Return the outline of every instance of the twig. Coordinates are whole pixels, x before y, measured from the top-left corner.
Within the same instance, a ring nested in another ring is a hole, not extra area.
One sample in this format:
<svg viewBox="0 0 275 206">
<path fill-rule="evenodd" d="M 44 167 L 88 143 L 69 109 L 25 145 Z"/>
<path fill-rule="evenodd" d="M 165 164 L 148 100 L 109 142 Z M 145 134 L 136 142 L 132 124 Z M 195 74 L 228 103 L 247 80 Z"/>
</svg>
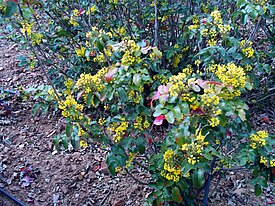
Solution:
<svg viewBox="0 0 275 206">
<path fill-rule="evenodd" d="M 109 191 L 106 195 L 102 200 L 100 205 L 104 205 L 104 203 L 108 197 L 111 193 L 110 189 Z"/>
<path fill-rule="evenodd" d="M 207 182 L 206 184 L 204 197 L 203 202 L 203 206 L 207 206 L 208 202 L 208 197 L 210 186 L 211 181 L 213 174 L 213 170 L 215 165 L 216 159 L 216 158 L 215 156 L 211 162 L 210 171 L 210 172 L 208 176 Z"/>
<path fill-rule="evenodd" d="M 38 56 L 33 46 L 30 42 L 31 42 L 29 37 L 26 31 L 25 33 L 25 37 L 26 37 L 28 44 L 32 50 L 35 56 L 38 61 L 38 62 L 41 67 L 42 71 L 44 74 L 47 80 L 51 85 L 53 89 L 55 94 L 58 98 L 60 100 L 62 100 L 57 91 L 55 87 L 55 86 L 52 81 L 48 75 L 46 71 L 46 69 L 40 58 Z M 17 4 L 21 18 L 24 20 L 23 12 L 20 6 L 20 3 Z M 43 53 L 40 48 L 41 47 L 37 47 L 40 53 L 43 54 Z M 24 35 L 19 29 L 19 31 L 22 35 L 23 37 Z"/>
<path fill-rule="evenodd" d="M 131 177 L 138 183 L 142 184 L 143 185 L 148 185 L 148 183 L 142 181 L 133 176 L 133 173 L 132 175 L 126 167 L 125 169 L 126 173 Z"/>
<path fill-rule="evenodd" d="M 157 8 L 157 0 L 154 0 L 154 4 L 155 16 L 155 23 L 154 21 L 155 25 L 154 23 L 155 34 L 155 38 L 154 45 L 157 46 L 158 46 L 159 42 L 158 41 L 158 23 Z"/>
</svg>

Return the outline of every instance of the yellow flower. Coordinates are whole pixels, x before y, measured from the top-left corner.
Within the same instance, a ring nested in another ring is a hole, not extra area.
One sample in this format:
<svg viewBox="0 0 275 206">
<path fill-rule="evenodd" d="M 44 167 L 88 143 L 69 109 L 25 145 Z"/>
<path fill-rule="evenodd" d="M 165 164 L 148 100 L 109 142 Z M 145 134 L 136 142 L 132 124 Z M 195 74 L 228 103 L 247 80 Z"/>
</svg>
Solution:
<svg viewBox="0 0 275 206">
<path fill-rule="evenodd" d="M 65 101 L 61 101 L 57 103 L 59 103 L 59 109 L 63 110 L 62 111 L 62 115 L 67 118 L 67 117 L 72 119 L 73 120 L 79 120 L 83 119 L 83 114 L 81 113 L 84 107 L 83 106 L 83 105 L 77 103 L 73 96 L 69 95 L 68 94 Z"/>
<path fill-rule="evenodd" d="M 97 5 L 94 5 L 88 9 L 86 13 L 88 15 L 92 13 L 93 14 L 98 10 L 96 6 Z"/>
<path fill-rule="evenodd" d="M 85 47 L 81 47 L 80 49 L 76 48 L 75 50 L 78 57 L 84 57 L 85 55 L 85 51 L 86 51 Z"/>
<path fill-rule="evenodd" d="M 275 167 L 275 159 L 271 159 L 273 160 L 270 160 L 270 167 Z"/>
<path fill-rule="evenodd" d="M 88 143 L 84 140 L 80 140 L 80 147 L 84 148 L 88 147 Z"/>
<path fill-rule="evenodd" d="M 258 146 L 259 148 L 265 146 L 266 144 L 266 140 L 264 139 L 268 137 L 268 133 L 265 131 L 259 131 L 255 134 L 251 134 L 249 138 L 250 142 L 250 146 L 254 149 L 256 149 Z"/>
<path fill-rule="evenodd" d="M 69 22 L 70 24 L 76 27 L 77 26 L 79 26 L 79 23 L 74 20 L 76 19 L 72 16 L 71 15 Z"/>
<path fill-rule="evenodd" d="M 211 127 L 215 127 L 219 125 L 220 121 L 219 119 L 215 117 L 211 117 L 210 121 L 209 119 L 208 121 Z"/>
<path fill-rule="evenodd" d="M 106 123 L 106 119 L 104 118 L 100 118 L 98 121 L 99 125 L 101 125 L 101 126 L 105 124 Z"/>
<path fill-rule="evenodd" d="M 21 32 L 24 34 L 28 34 L 26 35 L 30 36 L 32 32 L 32 27 L 34 23 L 30 23 L 24 22 L 22 24 L 21 22 L 22 29 L 21 27 Z"/>
<path fill-rule="evenodd" d="M 173 182 L 178 182 L 180 178 L 182 175 L 182 173 L 179 166 L 176 164 L 174 160 L 175 154 L 172 150 L 168 150 L 164 153 L 163 157 L 165 162 L 164 165 L 164 170 L 161 171 L 161 176 L 162 176 L 168 180 L 175 181 Z"/>
<path fill-rule="evenodd" d="M 267 163 L 267 161 L 266 157 L 262 156 L 260 156 L 260 163 L 265 164 Z"/>
</svg>

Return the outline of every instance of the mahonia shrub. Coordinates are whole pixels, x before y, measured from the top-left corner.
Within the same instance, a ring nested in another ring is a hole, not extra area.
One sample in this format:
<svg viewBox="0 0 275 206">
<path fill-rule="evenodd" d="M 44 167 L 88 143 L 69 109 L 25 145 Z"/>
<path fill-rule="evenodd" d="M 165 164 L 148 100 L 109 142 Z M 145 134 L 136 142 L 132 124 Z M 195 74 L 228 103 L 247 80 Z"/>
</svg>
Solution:
<svg viewBox="0 0 275 206">
<path fill-rule="evenodd" d="M 54 138 L 54 142 L 57 148 L 62 145 L 67 149 L 70 143 L 74 148 L 85 147 L 100 141 L 102 148 L 109 150 L 106 161 L 112 175 L 125 172 L 131 175 L 131 170 L 137 168 L 150 174 L 147 181 L 152 190 L 147 200 L 151 205 L 193 205 L 200 204 L 199 194 L 204 188 L 205 192 L 204 205 L 206 205 L 210 182 L 214 176 L 223 172 L 247 169 L 252 171 L 251 184 L 255 185 L 255 194 L 260 195 L 263 187 L 267 187 L 268 181 L 274 182 L 275 168 L 274 145 L 274 136 L 266 131 L 252 131 L 249 122 L 249 107 L 241 97 L 242 93 L 252 88 L 256 81 L 258 72 L 271 71 L 273 31 L 272 25 L 267 22 L 274 13 L 274 6 L 268 1 L 250 1 L 242 0 L 230 2 L 188 1 L 165 0 L 153 1 L 108 0 L 96 1 L 58 1 L 15 0 L 11 1 L 0 1 L 0 11 L 12 27 L 9 38 L 22 43 L 30 50 L 29 69 L 40 66 L 50 83 L 41 94 L 58 107 L 67 124 L 64 133 Z M 262 49 L 259 42 L 254 41 L 255 35 L 261 27 L 268 35 L 265 39 L 266 47 Z"/>
</svg>

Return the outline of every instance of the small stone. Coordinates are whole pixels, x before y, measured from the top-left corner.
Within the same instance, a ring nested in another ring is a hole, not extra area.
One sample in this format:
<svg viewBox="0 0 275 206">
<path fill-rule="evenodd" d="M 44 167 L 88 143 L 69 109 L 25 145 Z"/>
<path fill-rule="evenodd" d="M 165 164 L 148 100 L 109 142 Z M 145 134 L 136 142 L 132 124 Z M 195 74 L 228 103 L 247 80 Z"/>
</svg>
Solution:
<svg viewBox="0 0 275 206">
<path fill-rule="evenodd" d="M 115 200 L 112 205 L 115 206 L 125 206 L 126 202 L 122 199 L 118 199 L 120 200 Z"/>
<path fill-rule="evenodd" d="M 61 187 L 61 191 L 62 191 L 64 195 L 65 193 L 65 195 L 69 193 L 69 188 L 64 185 L 64 186 Z"/>
</svg>

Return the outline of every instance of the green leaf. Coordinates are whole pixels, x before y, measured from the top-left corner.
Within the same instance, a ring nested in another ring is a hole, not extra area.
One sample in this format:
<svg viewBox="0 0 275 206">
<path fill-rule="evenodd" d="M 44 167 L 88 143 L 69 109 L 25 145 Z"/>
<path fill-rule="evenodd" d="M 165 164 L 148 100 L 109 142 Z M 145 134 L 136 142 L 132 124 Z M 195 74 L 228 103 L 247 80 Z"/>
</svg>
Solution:
<svg viewBox="0 0 275 206">
<path fill-rule="evenodd" d="M 204 136 L 213 128 L 210 126 L 204 126 L 201 131 L 202 135 L 204 135 Z"/>
<path fill-rule="evenodd" d="M 170 111 L 166 114 L 165 113 L 165 117 L 167 121 L 171 124 L 173 124 L 175 120 L 174 117 L 173 113 L 174 112 Z"/>
<path fill-rule="evenodd" d="M 115 176 L 116 174 L 116 167 L 119 165 L 114 161 L 112 161 L 108 166 L 108 168 L 110 172 L 111 175 Z"/>
<path fill-rule="evenodd" d="M 248 15 L 249 14 L 243 14 L 242 17 L 242 24 L 246 25 L 245 24 L 247 23 Z"/>
<path fill-rule="evenodd" d="M 181 104 L 181 110 L 184 115 L 190 114 L 189 113 L 189 107 L 188 103 L 185 103 Z"/>
<path fill-rule="evenodd" d="M 128 99 L 127 94 L 123 88 L 119 87 L 117 90 L 118 94 L 122 101 L 126 102 Z"/>
<path fill-rule="evenodd" d="M 65 134 L 62 139 L 62 143 L 65 149 L 68 149 L 68 138 Z"/>
<path fill-rule="evenodd" d="M 32 110 L 32 114 L 34 115 L 37 114 L 37 113 L 41 107 L 44 103 L 40 102 L 36 104 L 35 104 Z"/>
<path fill-rule="evenodd" d="M 180 119 L 182 118 L 182 114 L 180 108 L 177 106 L 173 108 L 172 111 L 174 115 L 175 118 Z"/>
<path fill-rule="evenodd" d="M 184 200 L 183 199 L 180 193 L 180 191 L 178 187 L 174 187 L 172 190 L 172 198 L 175 202 L 180 203 Z"/>
<path fill-rule="evenodd" d="M 97 46 L 100 52 L 101 51 L 102 52 L 104 48 L 103 43 L 101 39 L 100 38 L 97 42 Z"/>
<path fill-rule="evenodd" d="M 188 172 L 192 169 L 194 169 L 194 166 L 193 165 L 188 163 L 184 163 L 184 165 L 182 165 L 181 169 L 183 177 L 184 176 L 186 176 Z"/>
<path fill-rule="evenodd" d="M 145 147 L 146 143 L 144 139 L 140 137 L 136 139 L 136 145 L 138 150 L 142 155 L 144 153 L 146 148 Z"/>
<path fill-rule="evenodd" d="M 67 137 L 70 137 L 73 129 L 73 127 L 72 123 L 67 123 L 66 128 L 66 133 Z"/>
<path fill-rule="evenodd" d="M 23 8 L 25 9 L 21 9 L 23 10 L 22 13 L 22 14 L 24 18 L 25 19 L 29 20 L 32 16 L 31 10 L 28 8 Z"/>
<path fill-rule="evenodd" d="M 17 6 L 15 2 L 9 1 L 8 1 L 6 5 L 6 11 L 5 15 L 8 19 L 9 18 L 17 11 Z"/>
<path fill-rule="evenodd" d="M 193 185 L 194 186 L 198 188 L 202 187 L 202 186 L 204 182 L 204 174 L 202 170 L 200 168 L 198 171 L 194 171 L 192 179 Z"/>
<path fill-rule="evenodd" d="M 254 9 L 252 9 L 251 13 L 251 17 L 255 20 L 258 16 L 258 11 Z"/>
<path fill-rule="evenodd" d="M 141 75 L 139 74 L 134 74 L 133 78 L 133 82 L 136 86 L 140 86 L 141 80 Z"/>
<path fill-rule="evenodd" d="M 243 109 L 239 109 L 238 111 L 238 115 L 241 119 L 243 121 L 247 120 L 246 119 L 245 111 Z"/>
<path fill-rule="evenodd" d="M 260 196 L 262 192 L 262 189 L 260 184 L 256 184 L 254 187 L 254 193 L 256 196 Z"/>
<path fill-rule="evenodd" d="M 227 122 L 227 119 L 225 115 L 219 115 L 220 120 L 220 124 L 223 128 L 226 124 Z"/>
</svg>

